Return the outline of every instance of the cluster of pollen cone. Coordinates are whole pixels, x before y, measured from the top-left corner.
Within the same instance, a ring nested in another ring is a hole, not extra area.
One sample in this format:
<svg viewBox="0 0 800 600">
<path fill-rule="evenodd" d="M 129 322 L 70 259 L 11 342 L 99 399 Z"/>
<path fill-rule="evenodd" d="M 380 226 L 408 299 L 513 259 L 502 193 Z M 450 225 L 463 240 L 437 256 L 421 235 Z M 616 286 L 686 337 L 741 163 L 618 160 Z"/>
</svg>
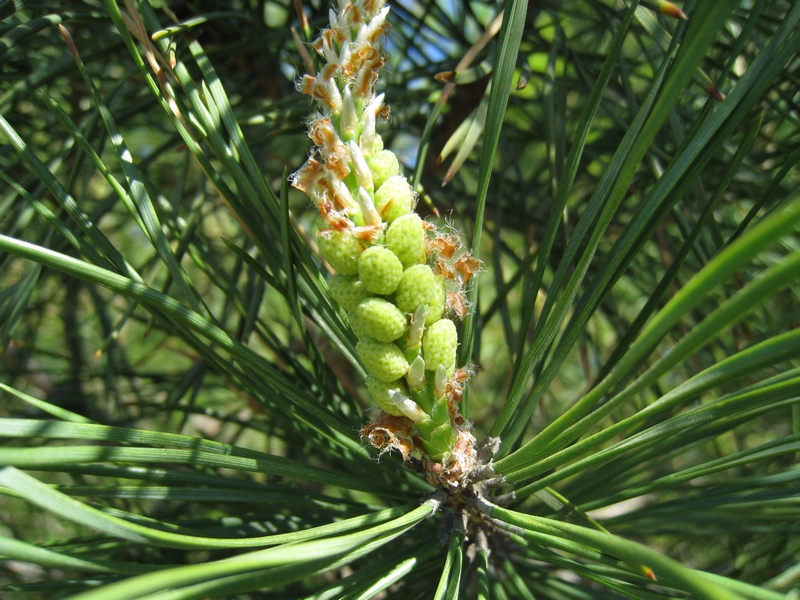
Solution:
<svg viewBox="0 0 800 600">
<path fill-rule="evenodd" d="M 452 484 L 474 465 L 474 439 L 458 409 L 469 371 L 456 365 L 458 334 L 453 318 L 463 318 L 467 310 L 463 289 L 480 264 L 463 247 L 459 237 L 450 230 L 441 230 L 415 213 L 415 193 L 400 169 L 396 155 L 384 147 L 375 125 L 389 114 L 382 94 L 376 95 L 375 86 L 386 57 L 381 49 L 388 27 L 384 0 L 339 1 L 339 11 L 330 10 L 330 25 L 312 45 L 325 64 L 315 76 L 304 75 L 297 87 L 315 100 L 318 107 L 308 130 L 315 147 L 309 159 L 292 177 L 293 185 L 308 195 L 318 208 L 322 223 L 318 237 L 319 251 L 335 273 L 330 282 L 330 293 L 346 312 L 352 329 L 358 337 L 357 352 L 368 372 L 367 387 L 380 413 L 362 429 L 363 436 L 382 451 L 397 449 L 405 458 L 419 452 L 432 480 Z"/>
</svg>

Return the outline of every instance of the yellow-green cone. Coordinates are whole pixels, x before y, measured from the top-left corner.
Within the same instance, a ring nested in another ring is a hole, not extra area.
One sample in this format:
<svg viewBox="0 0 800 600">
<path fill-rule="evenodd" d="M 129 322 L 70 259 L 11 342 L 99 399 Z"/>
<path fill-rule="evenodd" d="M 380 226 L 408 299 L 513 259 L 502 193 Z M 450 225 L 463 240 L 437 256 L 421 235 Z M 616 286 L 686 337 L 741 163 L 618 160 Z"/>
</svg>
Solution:
<svg viewBox="0 0 800 600">
<path fill-rule="evenodd" d="M 452 320 L 443 319 L 448 290 L 461 297 L 466 264 L 473 273 L 478 267 L 460 252 L 454 260 L 461 243 L 452 232 L 442 232 L 414 212 L 416 194 L 404 176 L 396 155 L 385 147 L 375 127 L 387 112 L 382 96 L 375 89 L 379 71 L 385 61 L 382 46 L 388 10 L 384 0 L 355 1 L 339 0 L 340 12 L 331 12 L 331 24 L 312 45 L 325 64 L 317 75 L 305 74 L 297 87 L 316 102 L 318 112 L 309 126 L 309 136 L 316 146 L 307 162 L 292 177 L 292 185 L 306 193 L 318 208 L 323 225 L 317 239 L 320 252 L 335 273 L 329 284 L 332 297 L 344 309 L 358 341 L 355 351 L 369 374 L 365 383 L 378 408 L 392 416 L 397 428 L 391 435 L 365 436 L 381 450 L 400 449 L 406 456 L 411 445 L 421 452 L 425 460 L 449 464 L 464 423 L 458 415 L 459 394 L 449 392 L 456 367 L 457 330 Z M 406 445 L 401 448 L 387 441 L 402 435 Z M 385 415 L 372 422 L 386 428 Z"/>
</svg>

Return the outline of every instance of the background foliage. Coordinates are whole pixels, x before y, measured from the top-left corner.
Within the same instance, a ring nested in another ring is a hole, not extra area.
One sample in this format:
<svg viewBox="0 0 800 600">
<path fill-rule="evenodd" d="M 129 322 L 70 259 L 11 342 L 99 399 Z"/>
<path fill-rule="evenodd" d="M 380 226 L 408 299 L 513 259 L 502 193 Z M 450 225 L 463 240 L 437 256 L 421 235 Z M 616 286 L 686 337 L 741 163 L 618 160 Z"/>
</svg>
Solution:
<svg viewBox="0 0 800 600">
<path fill-rule="evenodd" d="M 28 591 L 31 597 L 258 597 L 369 598 L 385 591 L 391 597 L 608 598 L 797 596 L 800 583 L 798 308 L 799 5 L 789 1 L 684 3 L 690 22 L 670 21 L 633 1 L 466 3 L 428 0 L 393 3 L 384 90 L 393 113 L 381 132 L 420 187 L 422 211 L 450 219 L 486 262 L 462 334 L 461 358 L 479 366 L 461 410 L 473 419 L 479 439 L 489 432 L 503 442 L 494 464 L 505 484 L 434 512 L 425 478 L 392 456 L 375 457 L 358 438 L 367 404 L 351 335 L 326 293 L 325 270 L 314 252 L 314 216 L 305 197 L 288 190 L 287 175 L 306 160 L 308 101 L 293 89 L 304 68 L 302 48 L 327 20 L 327 4 L 304 1 L 305 26 L 288 0 L 239 2 L 26 2 L 0 1 L 2 86 L 0 97 L 1 340 L 0 505 L 3 591 Z M 720 104 L 704 91 L 712 79 L 726 97 Z"/>
</svg>

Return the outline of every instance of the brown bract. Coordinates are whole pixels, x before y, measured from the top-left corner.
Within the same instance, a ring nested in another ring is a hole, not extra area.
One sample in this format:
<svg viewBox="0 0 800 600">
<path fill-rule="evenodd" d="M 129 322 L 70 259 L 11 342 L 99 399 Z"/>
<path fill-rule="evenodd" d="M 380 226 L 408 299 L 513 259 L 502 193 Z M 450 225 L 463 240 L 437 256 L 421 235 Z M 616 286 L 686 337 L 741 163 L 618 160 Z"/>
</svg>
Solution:
<svg viewBox="0 0 800 600">
<path fill-rule="evenodd" d="M 449 456 L 443 462 L 424 461 L 427 481 L 437 487 L 441 487 L 453 493 L 463 490 L 471 485 L 478 472 L 483 472 L 480 466 L 476 449 L 476 439 L 469 430 L 469 423 L 465 421 L 458 428 L 458 438 Z"/>
<path fill-rule="evenodd" d="M 374 447 L 378 449 L 383 453 L 395 450 L 401 453 L 404 461 L 408 459 L 415 449 L 415 445 L 412 438 L 413 424 L 406 418 L 391 415 L 382 411 L 362 428 L 361 435 Z"/>
</svg>

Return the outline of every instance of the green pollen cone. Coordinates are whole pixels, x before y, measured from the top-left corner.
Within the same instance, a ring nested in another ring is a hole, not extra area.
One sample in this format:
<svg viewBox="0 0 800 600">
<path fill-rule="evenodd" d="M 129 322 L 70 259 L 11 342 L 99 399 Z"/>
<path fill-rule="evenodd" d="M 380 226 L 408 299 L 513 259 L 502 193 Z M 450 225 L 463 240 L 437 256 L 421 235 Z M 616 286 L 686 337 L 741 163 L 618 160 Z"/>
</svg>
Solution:
<svg viewBox="0 0 800 600">
<path fill-rule="evenodd" d="M 373 376 L 369 375 L 366 380 L 367 387 L 373 399 L 378 407 L 386 413 L 396 416 L 403 416 L 403 413 L 390 398 L 389 391 L 393 390 L 407 396 L 408 392 L 406 384 L 401 380 L 394 381 L 389 383 L 384 382 Z"/>
<path fill-rule="evenodd" d="M 363 242 L 350 233 L 330 230 L 320 232 L 318 239 L 319 250 L 322 255 L 336 273 L 344 275 L 355 275 L 358 271 L 359 257 L 364 250 Z"/>
<path fill-rule="evenodd" d="M 380 142 L 381 150 L 374 151 L 375 146 L 373 146 L 373 155 L 366 160 L 372 172 L 373 180 L 373 184 L 376 189 L 380 188 L 384 182 L 390 178 L 400 174 L 400 166 L 396 156 L 392 151 L 382 149 L 382 139 Z"/>
<path fill-rule="evenodd" d="M 387 247 L 397 256 L 405 268 L 425 262 L 425 228 L 422 220 L 415 212 L 398 218 L 389 227 L 386 233 L 385 239 Z"/>
<path fill-rule="evenodd" d="M 353 317 L 360 321 L 360 327 L 364 334 L 381 342 L 391 342 L 401 337 L 407 329 L 407 319 L 404 313 L 391 303 L 381 298 L 368 298 L 359 303 L 354 312 Z"/>
<path fill-rule="evenodd" d="M 388 383 L 396 381 L 405 375 L 409 366 L 408 362 L 401 349 L 396 344 L 380 342 L 372 338 L 366 337 L 357 342 L 356 349 L 368 372 L 381 381 Z"/>
<path fill-rule="evenodd" d="M 457 329 L 453 321 L 449 319 L 441 319 L 427 328 L 424 334 L 422 344 L 426 370 L 435 372 L 441 364 L 444 368 L 447 376 L 452 376 L 455 371 L 456 359 L 456 354 L 458 343 Z"/>
<path fill-rule="evenodd" d="M 354 276 L 335 274 L 329 282 L 329 287 L 331 294 L 336 302 L 339 303 L 346 312 L 352 313 L 361 301 L 370 296 L 363 284 Z"/>
<path fill-rule="evenodd" d="M 403 274 L 402 262 L 388 248 L 381 246 L 372 246 L 363 252 L 359 258 L 357 268 L 359 278 L 370 293 L 381 295 L 389 295 L 395 291 Z"/>
<path fill-rule="evenodd" d="M 397 288 L 396 301 L 398 307 L 405 312 L 413 313 L 420 305 L 424 305 L 428 308 L 425 317 L 425 325 L 429 326 L 441 318 L 445 305 L 446 294 L 442 278 L 435 275 L 429 266 L 422 264 L 410 267 L 403 274 Z"/>
<path fill-rule="evenodd" d="M 396 219 L 410 213 L 414 206 L 414 194 L 412 189 L 405 177 L 397 175 L 389 178 L 378 188 L 374 198 L 375 207 L 385 222 L 391 223 Z"/>
</svg>

